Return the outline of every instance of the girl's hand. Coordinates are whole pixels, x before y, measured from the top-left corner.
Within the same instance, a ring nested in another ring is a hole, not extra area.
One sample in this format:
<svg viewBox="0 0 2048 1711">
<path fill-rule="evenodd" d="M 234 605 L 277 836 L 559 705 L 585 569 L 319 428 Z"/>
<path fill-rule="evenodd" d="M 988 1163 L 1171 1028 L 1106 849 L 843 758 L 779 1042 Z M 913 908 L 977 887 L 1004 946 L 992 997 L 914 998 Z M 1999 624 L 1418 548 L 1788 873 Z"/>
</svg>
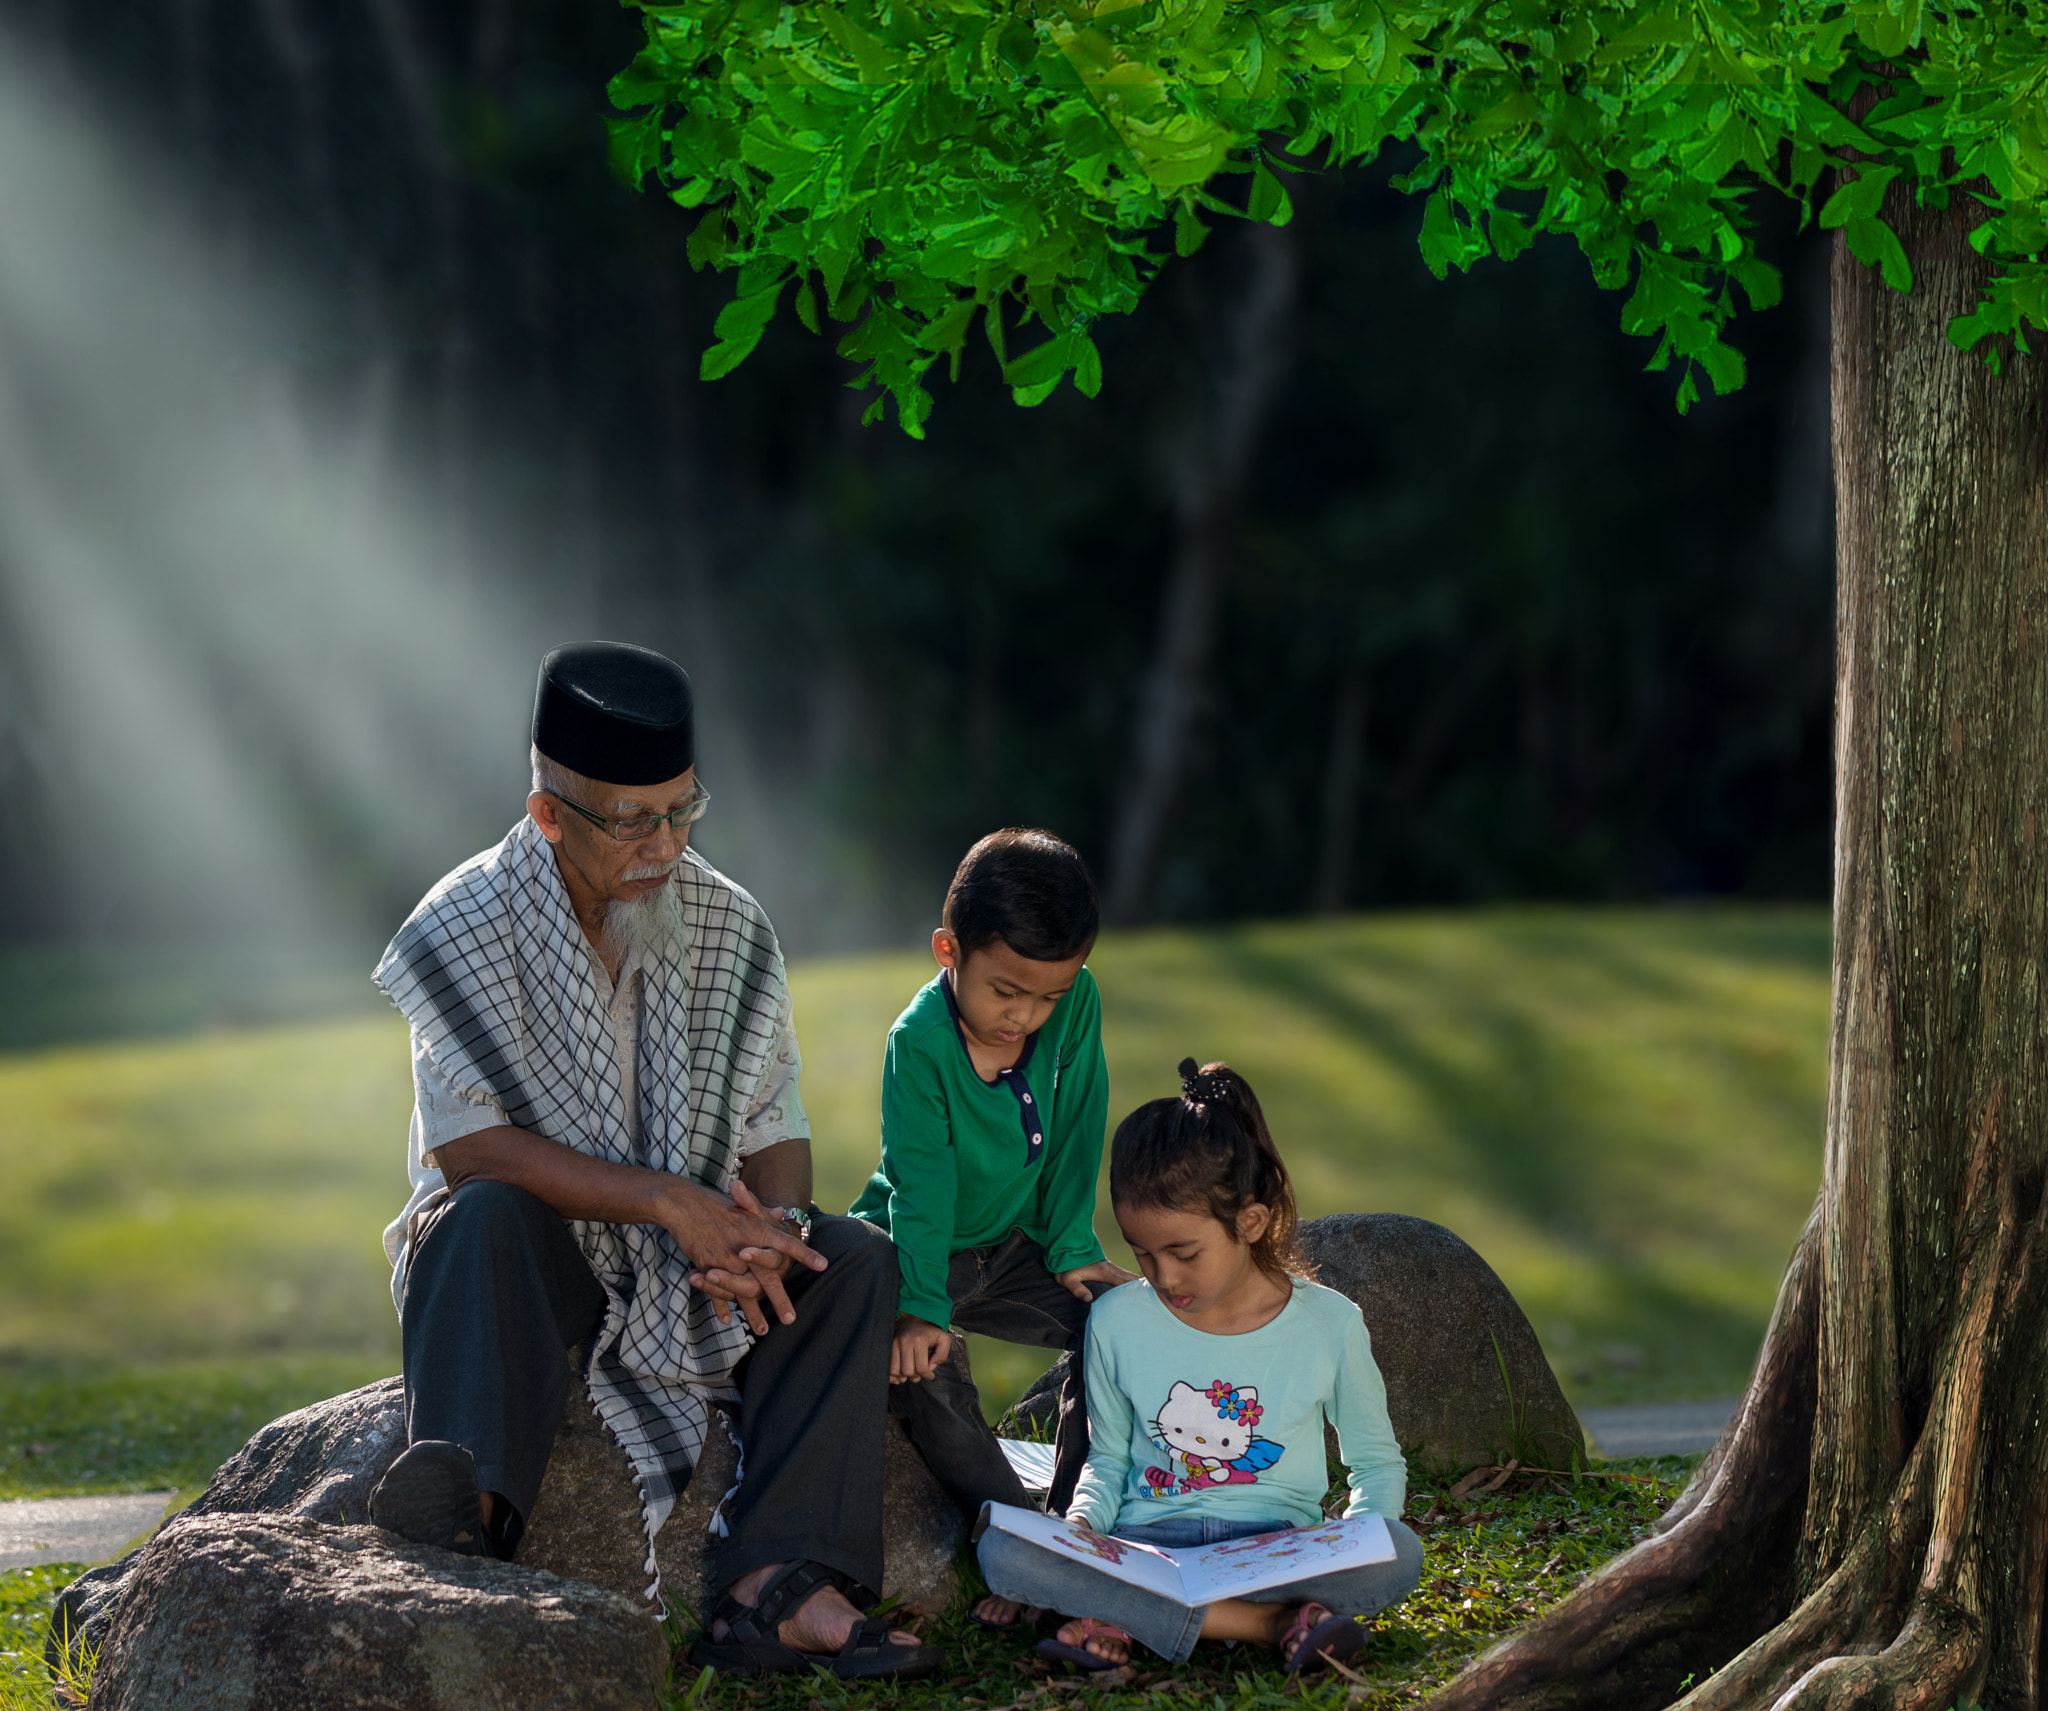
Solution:
<svg viewBox="0 0 2048 1711">
<path fill-rule="evenodd" d="M 1105 1259 L 1089 1265 L 1070 1269 L 1055 1274 L 1056 1281 L 1077 1297 L 1090 1302 L 1099 1291 L 1137 1280 L 1137 1274 L 1126 1271 L 1109 1260 Z M 1090 1289 L 1091 1283 L 1098 1288 Z"/>
<path fill-rule="evenodd" d="M 894 1384 L 922 1381 L 934 1377 L 938 1368 L 950 1355 L 952 1340 L 949 1331 L 913 1315 L 901 1314 L 891 1346 L 890 1382 Z"/>
</svg>

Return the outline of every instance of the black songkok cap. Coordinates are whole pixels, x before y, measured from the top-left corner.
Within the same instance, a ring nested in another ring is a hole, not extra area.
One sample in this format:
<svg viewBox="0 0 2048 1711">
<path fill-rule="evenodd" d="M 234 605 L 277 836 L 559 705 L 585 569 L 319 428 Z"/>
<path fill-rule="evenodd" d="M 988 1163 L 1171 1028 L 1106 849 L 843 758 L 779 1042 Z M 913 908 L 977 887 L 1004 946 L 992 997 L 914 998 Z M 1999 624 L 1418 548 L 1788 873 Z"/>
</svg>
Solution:
<svg viewBox="0 0 2048 1711">
<path fill-rule="evenodd" d="M 550 652 L 541 663 L 532 724 L 532 742 L 542 755 L 594 781 L 631 786 L 664 782 L 688 770 L 694 763 L 693 698 L 689 678 L 678 665 L 658 653 L 632 645 L 599 641 L 563 645 Z"/>
</svg>

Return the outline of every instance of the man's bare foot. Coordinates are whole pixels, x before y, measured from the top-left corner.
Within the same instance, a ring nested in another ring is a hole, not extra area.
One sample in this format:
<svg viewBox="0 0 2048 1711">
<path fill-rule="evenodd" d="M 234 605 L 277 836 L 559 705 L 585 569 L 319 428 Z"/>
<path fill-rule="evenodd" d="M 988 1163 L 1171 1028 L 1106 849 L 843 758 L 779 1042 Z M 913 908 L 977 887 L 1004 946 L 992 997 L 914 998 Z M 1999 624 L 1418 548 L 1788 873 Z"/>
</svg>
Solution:
<svg viewBox="0 0 2048 1711">
<path fill-rule="evenodd" d="M 777 1639 L 794 1651 L 818 1654 L 837 1654 L 863 1615 L 836 1587 L 828 1585 L 818 1588 L 800 1607 L 778 1625 Z M 728 1588 L 737 1601 L 752 1608 L 757 1602 L 760 1589 L 784 1564 L 771 1564 L 742 1576 Z M 898 1645 L 915 1646 L 921 1643 L 915 1634 L 892 1628 L 888 1638 Z M 713 1624 L 712 1639 L 721 1641 L 727 1637 L 727 1625 L 721 1620 Z"/>
<path fill-rule="evenodd" d="M 1058 1631 L 1057 1638 L 1060 1644 L 1084 1650 L 1113 1664 L 1126 1663 L 1129 1657 L 1129 1636 L 1111 1624 L 1092 1618 L 1077 1618 L 1066 1623 Z"/>
<path fill-rule="evenodd" d="M 1032 1606 L 990 1595 L 977 1602 L 972 1611 L 973 1618 L 982 1625 L 993 1628 L 1007 1628 L 1021 1620 L 1028 1625 L 1036 1625 L 1048 1613 L 1041 1607 Z"/>
</svg>

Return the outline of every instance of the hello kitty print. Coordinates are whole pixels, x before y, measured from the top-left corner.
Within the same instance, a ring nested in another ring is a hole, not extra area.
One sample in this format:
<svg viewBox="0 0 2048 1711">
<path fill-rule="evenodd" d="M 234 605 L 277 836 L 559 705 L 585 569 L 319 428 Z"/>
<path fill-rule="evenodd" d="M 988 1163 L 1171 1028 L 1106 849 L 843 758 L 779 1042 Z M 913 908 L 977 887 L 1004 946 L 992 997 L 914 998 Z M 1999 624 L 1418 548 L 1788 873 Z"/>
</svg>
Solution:
<svg viewBox="0 0 2048 1711">
<path fill-rule="evenodd" d="M 1163 1497 L 1229 1485 L 1258 1483 L 1257 1475 L 1280 1461 L 1283 1446 L 1256 1434 L 1263 1413 L 1255 1386 L 1236 1387 L 1217 1379 L 1201 1390 L 1184 1381 L 1175 1381 L 1151 1425 L 1152 1441 L 1166 1452 L 1168 1468 L 1148 1467 L 1143 1472 L 1150 1496 Z"/>
</svg>

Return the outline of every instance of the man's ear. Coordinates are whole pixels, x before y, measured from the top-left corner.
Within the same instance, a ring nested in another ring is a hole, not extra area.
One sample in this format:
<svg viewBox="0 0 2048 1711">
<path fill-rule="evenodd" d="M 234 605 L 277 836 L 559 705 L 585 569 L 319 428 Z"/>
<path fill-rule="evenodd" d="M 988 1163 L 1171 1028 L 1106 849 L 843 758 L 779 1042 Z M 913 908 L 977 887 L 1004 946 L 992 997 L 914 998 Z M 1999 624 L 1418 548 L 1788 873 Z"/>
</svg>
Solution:
<svg viewBox="0 0 2048 1711">
<path fill-rule="evenodd" d="M 952 931 L 943 926 L 934 931 L 931 942 L 932 954 L 941 967 L 950 970 L 957 970 L 964 959 L 960 955 L 958 939 Z"/>
<path fill-rule="evenodd" d="M 548 842 L 559 843 L 564 835 L 558 806 L 553 797 L 544 792 L 534 791 L 527 797 L 526 810 Z"/>
</svg>

